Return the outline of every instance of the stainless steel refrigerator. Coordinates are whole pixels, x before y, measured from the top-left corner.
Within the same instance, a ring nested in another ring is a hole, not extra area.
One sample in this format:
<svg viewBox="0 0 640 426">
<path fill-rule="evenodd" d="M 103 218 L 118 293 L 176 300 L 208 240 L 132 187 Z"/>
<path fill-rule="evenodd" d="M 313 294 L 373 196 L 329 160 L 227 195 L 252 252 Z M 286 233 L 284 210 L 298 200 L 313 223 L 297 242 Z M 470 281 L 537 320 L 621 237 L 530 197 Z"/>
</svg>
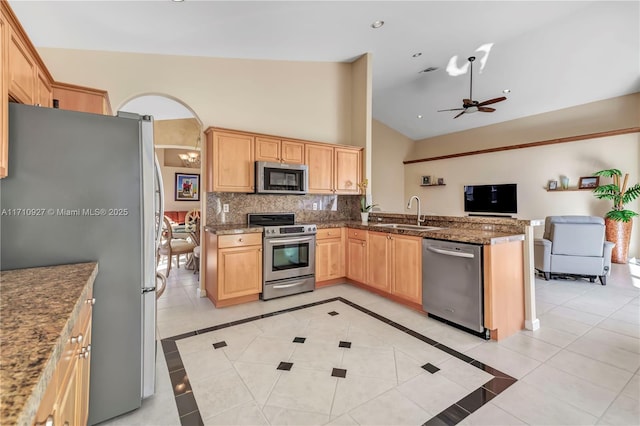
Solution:
<svg viewBox="0 0 640 426">
<path fill-rule="evenodd" d="M 157 228 L 156 217 L 161 217 L 161 186 L 153 144 L 153 122 L 151 117 L 125 113 L 115 117 L 14 104 L 9 105 L 9 177 L 0 180 L 0 209 L 26 209 L 37 214 L 18 213 L 0 216 L 0 268 L 4 270 L 92 261 L 99 262 L 99 271 L 95 282 L 90 383 L 89 423 L 94 424 L 138 408 L 143 398 L 155 392 L 156 324 L 155 261 Z"/>
</svg>

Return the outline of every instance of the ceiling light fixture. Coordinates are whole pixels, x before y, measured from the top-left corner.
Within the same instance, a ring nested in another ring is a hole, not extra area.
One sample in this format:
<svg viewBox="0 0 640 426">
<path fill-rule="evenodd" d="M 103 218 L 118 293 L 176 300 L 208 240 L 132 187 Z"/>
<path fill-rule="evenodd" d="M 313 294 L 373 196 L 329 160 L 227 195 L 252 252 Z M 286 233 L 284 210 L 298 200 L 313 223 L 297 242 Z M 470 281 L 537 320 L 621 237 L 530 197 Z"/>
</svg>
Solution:
<svg viewBox="0 0 640 426">
<path fill-rule="evenodd" d="M 423 54 L 420 52 L 418 52 L 414 54 L 411 56 L 414 58 L 421 56 Z"/>
<path fill-rule="evenodd" d="M 184 167 L 195 168 L 200 168 L 201 164 L 200 147 L 200 137 L 197 138 L 194 148 L 197 152 L 191 152 L 183 153 L 178 155 L 182 162 Z"/>
<path fill-rule="evenodd" d="M 509 89 L 505 89 L 504 88 L 503 93 L 507 94 L 505 93 L 509 93 L 512 91 Z"/>
<path fill-rule="evenodd" d="M 376 20 L 378 21 L 374 21 L 371 25 L 371 28 L 376 29 L 377 29 L 383 26 L 384 25 L 384 21 L 380 20 Z"/>
<path fill-rule="evenodd" d="M 423 115 L 419 114 L 417 116 L 418 119 L 422 119 L 423 117 Z"/>
</svg>

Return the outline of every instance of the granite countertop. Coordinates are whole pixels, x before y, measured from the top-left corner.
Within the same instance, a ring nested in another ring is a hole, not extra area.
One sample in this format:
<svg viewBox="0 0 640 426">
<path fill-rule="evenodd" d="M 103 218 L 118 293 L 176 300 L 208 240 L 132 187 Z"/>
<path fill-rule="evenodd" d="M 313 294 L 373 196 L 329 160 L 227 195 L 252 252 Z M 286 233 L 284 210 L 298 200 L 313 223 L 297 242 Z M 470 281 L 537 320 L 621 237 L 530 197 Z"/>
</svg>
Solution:
<svg viewBox="0 0 640 426">
<path fill-rule="evenodd" d="M 2 314 L 0 321 L 0 424 L 32 425 L 41 400 L 62 354 L 64 345 L 70 337 L 73 325 L 78 317 L 84 300 L 88 298 L 98 270 L 98 264 L 94 262 L 54 266 L 0 271 L 0 310 Z"/>
<path fill-rule="evenodd" d="M 319 229 L 345 227 L 374 231 L 436 239 L 451 241 L 462 242 L 486 245 L 504 243 L 514 241 L 520 241 L 524 240 L 524 234 L 516 234 L 486 230 L 482 230 L 463 228 L 458 228 L 457 226 L 428 231 L 414 230 L 394 229 L 378 227 L 372 223 L 365 225 L 358 221 L 328 221 L 326 222 L 316 222 Z M 212 225 L 204 227 L 206 231 L 219 235 L 258 232 L 262 232 L 262 227 L 249 227 L 245 224 L 226 224 L 222 225 Z"/>
</svg>

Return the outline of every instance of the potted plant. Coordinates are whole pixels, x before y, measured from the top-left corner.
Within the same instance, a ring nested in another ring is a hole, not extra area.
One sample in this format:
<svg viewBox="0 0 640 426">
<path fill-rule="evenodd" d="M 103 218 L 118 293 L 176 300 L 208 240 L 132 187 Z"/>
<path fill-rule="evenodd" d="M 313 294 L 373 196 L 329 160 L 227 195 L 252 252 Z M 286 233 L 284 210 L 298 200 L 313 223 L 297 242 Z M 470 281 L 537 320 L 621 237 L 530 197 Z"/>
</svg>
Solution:
<svg viewBox="0 0 640 426">
<path fill-rule="evenodd" d="M 612 253 L 612 262 L 617 263 L 627 263 L 629 245 L 633 222 L 633 217 L 638 216 L 638 213 L 632 210 L 624 209 L 624 205 L 628 204 L 640 196 L 640 182 L 628 188 L 628 182 L 629 174 L 625 173 L 622 187 L 620 184 L 622 174 L 620 170 L 616 169 L 606 169 L 594 173 L 595 176 L 608 177 L 613 179 L 612 184 L 601 185 L 594 189 L 595 196 L 599 199 L 611 200 L 613 203 L 613 208 L 605 214 L 606 239 L 616 244 Z"/>
<path fill-rule="evenodd" d="M 367 205 L 366 200 L 366 189 L 368 185 L 368 179 L 366 179 L 358 185 L 362 194 L 360 202 L 361 219 L 363 224 L 368 224 L 368 219 L 369 213 L 376 204 Z"/>
</svg>

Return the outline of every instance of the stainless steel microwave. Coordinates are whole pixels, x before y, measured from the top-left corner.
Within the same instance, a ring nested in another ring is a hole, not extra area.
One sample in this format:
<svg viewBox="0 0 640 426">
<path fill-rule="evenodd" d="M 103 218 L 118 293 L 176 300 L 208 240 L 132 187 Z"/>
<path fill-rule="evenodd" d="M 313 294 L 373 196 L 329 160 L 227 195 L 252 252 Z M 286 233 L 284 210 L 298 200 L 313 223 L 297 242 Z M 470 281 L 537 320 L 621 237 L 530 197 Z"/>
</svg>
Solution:
<svg viewBox="0 0 640 426">
<path fill-rule="evenodd" d="M 272 162 L 255 162 L 255 192 L 266 194 L 297 194 L 299 195 L 306 194 L 308 190 L 308 166 L 299 164 L 291 164 Z"/>
</svg>

